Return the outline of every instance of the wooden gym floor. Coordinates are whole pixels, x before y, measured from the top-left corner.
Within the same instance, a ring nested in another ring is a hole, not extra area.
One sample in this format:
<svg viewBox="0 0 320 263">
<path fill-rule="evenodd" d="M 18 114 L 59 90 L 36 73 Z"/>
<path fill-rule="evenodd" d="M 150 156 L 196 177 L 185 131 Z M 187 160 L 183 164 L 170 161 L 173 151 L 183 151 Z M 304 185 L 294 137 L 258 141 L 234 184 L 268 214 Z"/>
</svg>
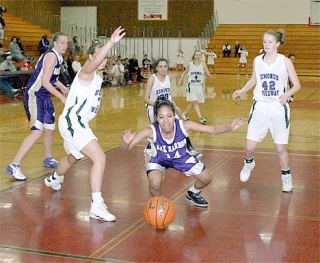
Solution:
<svg viewBox="0 0 320 263">
<path fill-rule="evenodd" d="M 143 206 L 149 198 L 148 183 L 144 170 L 143 149 L 145 142 L 129 152 L 120 151 L 121 133 L 128 128 L 136 131 L 148 125 L 143 100 L 144 84 L 102 89 L 103 98 L 98 116 L 90 124 L 106 153 L 107 161 L 103 187 L 103 195 L 110 211 L 118 217 L 115 223 L 97 221 L 89 218 L 90 194 L 88 174 L 92 161 L 83 158 L 66 176 L 61 191 L 55 192 L 45 186 L 42 180 L 53 170 L 42 167 L 44 151 L 42 141 L 35 145 L 22 162 L 22 170 L 27 177 L 27 182 L 16 182 L 3 171 L 12 160 L 22 141 L 29 131 L 23 108 L 22 96 L 12 99 L 0 98 L 1 119 L 0 134 L 1 159 L 0 168 L 0 262 L 66 262 L 70 263 L 85 262 L 319 262 L 320 232 L 319 132 L 320 115 L 319 78 L 300 77 L 302 88 L 291 104 L 291 133 L 288 148 L 294 185 L 293 193 L 282 193 L 278 160 L 270 135 L 260 144 L 255 154 L 256 166 L 248 183 L 241 183 L 239 177 L 244 155 L 246 125 L 235 132 L 216 136 L 206 134 L 192 133 L 190 137 L 197 150 L 203 153 L 202 159 L 213 176 L 213 181 L 202 193 L 209 203 L 208 209 L 197 208 L 185 200 L 186 189 L 194 181 L 171 169 L 167 170 L 164 186 L 164 195 L 172 200 L 176 208 L 176 218 L 165 231 L 158 231 L 145 224 L 143 217 Z M 208 125 L 218 125 L 231 122 L 234 117 L 241 116 L 247 117 L 251 104 L 251 93 L 235 102 L 231 98 L 232 92 L 242 86 L 246 80 L 245 76 L 218 75 L 213 79 L 206 79 L 206 103 L 200 106 L 204 117 L 208 119 Z M 185 99 L 185 88 L 176 86 L 177 73 L 172 72 L 172 94 L 177 104 L 183 109 L 188 105 Z M 56 131 L 53 145 L 54 157 L 58 160 L 65 155 L 60 134 Z M 53 97 L 57 117 L 61 113 L 63 105 Z M 189 115 L 191 120 L 198 121 L 194 112 Z"/>
</svg>

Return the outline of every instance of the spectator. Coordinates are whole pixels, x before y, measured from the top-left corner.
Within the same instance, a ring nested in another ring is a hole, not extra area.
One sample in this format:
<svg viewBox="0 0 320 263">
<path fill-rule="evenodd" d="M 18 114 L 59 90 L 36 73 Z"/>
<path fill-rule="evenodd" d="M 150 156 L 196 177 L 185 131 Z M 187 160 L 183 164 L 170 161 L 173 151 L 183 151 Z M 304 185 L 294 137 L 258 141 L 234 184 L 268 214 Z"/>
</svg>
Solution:
<svg viewBox="0 0 320 263">
<path fill-rule="evenodd" d="M 21 38 L 17 37 L 16 40 L 16 42 L 18 45 L 22 54 L 23 54 L 24 56 L 25 52 L 22 42 Z"/>
<path fill-rule="evenodd" d="M 206 62 L 206 55 L 207 51 L 204 45 L 202 45 L 201 48 L 201 50 L 200 50 L 202 54 L 201 55 L 201 59 L 205 64 Z"/>
<path fill-rule="evenodd" d="M 42 54 L 46 52 L 49 48 L 50 43 L 48 39 L 47 40 L 47 35 L 43 35 L 40 41 L 39 42 L 38 47 L 38 51 Z"/>
<path fill-rule="evenodd" d="M 184 68 L 184 51 L 183 53 L 182 49 L 178 49 L 177 51 L 177 55 L 176 66 L 177 70 L 182 70 L 183 72 Z"/>
<path fill-rule="evenodd" d="M 142 80 L 141 71 L 139 67 L 138 61 L 136 57 L 136 54 L 133 54 L 131 59 L 129 61 L 129 71 L 130 79 L 132 80 L 136 79 L 136 81 L 138 81 Z"/>
<path fill-rule="evenodd" d="M 113 82 L 112 80 L 113 85 L 123 84 L 124 80 L 124 67 L 122 63 L 121 64 L 121 59 L 118 59 L 116 63 L 113 67 L 111 71 L 112 76 L 113 80 Z"/>
<path fill-rule="evenodd" d="M 248 52 L 245 47 L 242 47 L 242 50 L 240 50 L 239 68 L 238 78 L 240 76 L 241 68 L 244 67 L 245 69 L 246 77 L 248 76 L 247 71 L 247 60 Z"/>
<path fill-rule="evenodd" d="M 80 56 L 79 55 L 75 55 L 74 57 L 74 61 L 72 63 L 72 68 L 76 76 L 77 73 L 81 68 L 82 67 L 80 61 L 79 62 L 80 58 Z"/>
<path fill-rule="evenodd" d="M 152 69 L 152 64 L 150 60 L 149 58 L 148 60 L 148 56 L 146 53 L 144 56 L 144 60 L 143 58 L 142 63 L 144 71 L 145 72 L 150 73 L 151 67 Z"/>
<path fill-rule="evenodd" d="M 240 58 L 240 52 L 242 48 L 241 44 L 237 41 L 235 43 L 235 48 L 234 57 L 235 57 L 239 56 Z"/>
<path fill-rule="evenodd" d="M 70 51 L 73 56 L 76 55 L 80 55 L 81 53 L 81 49 L 79 45 L 78 38 L 78 37 L 76 34 L 72 39 L 72 41 L 70 43 L 70 48 L 69 46 Z"/>
<path fill-rule="evenodd" d="M 4 7 L 0 7 L 1 8 L 0 13 L 0 43 L 3 44 L 4 37 L 5 33 L 4 29 L 6 24 L 3 18 L 3 15 L 2 14 Z M 7 10 L 4 11 L 5 12 Z"/>
<path fill-rule="evenodd" d="M 9 71 L 13 72 L 17 71 L 17 69 L 15 65 L 13 63 L 12 58 L 11 56 L 7 56 L 5 61 L 3 61 L 0 65 L 0 71 Z M 21 77 L 17 75 L 10 75 L 2 77 L 2 80 L 4 80 L 10 83 L 13 87 L 13 88 L 17 89 L 19 85 L 20 82 L 21 84 Z"/>
<path fill-rule="evenodd" d="M 26 54 L 22 43 L 22 39 L 17 37 L 17 43 L 20 49 L 22 55 L 27 58 L 28 62 L 30 63 L 34 62 L 34 57 L 31 57 Z"/>
<path fill-rule="evenodd" d="M 5 61 L 0 64 L 0 70 L 5 71 L 15 71 L 17 70 L 14 64 L 13 65 L 12 56 L 7 56 Z"/>
<path fill-rule="evenodd" d="M 230 57 L 231 51 L 231 47 L 229 43 L 227 41 L 223 46 L 222 51 L 223 49 L 223 57 Z"/>
<path fill-rule="evenodd" d="M 11 84 L 4 79 L 0 77 L 0 90 L 4 91 L 7 96 L 11 97 L 15 97 L 20 93 L 21 89 L 14 89 Z"/>
<path fill-rule="evenodd" d="M 210 50 L 206 53 L 208 57 L 207 62 L 207 66 L 210 71 L 210 67 L 211 69 L 212 67 L 213 73 L 215 76 L 214 71 L 214 59 L 218 57 L 217 56 L 212 50 L 213 49 L 208 49 Z"/>
<path fill-rule="evenodd" d="M 122 60 L 122 64 L 124 65 L 124 81 L 129 84 L 133 83 L 132 82 L 130 79 L 129 70 L 129 60 L 130 59 L 126 58 Z"/>
<path fill-rule="evenodd" d="M 28 71 L 32 69 L 32 67 L 28 61 L 27 57 L 24 57 L 22 61 L 16 64 L 16 66 L 17 70 L 26 71 Z"/>
<path fill-rule="evenodd" d="M 17 43 L 17 37 L 15 36 L 14 35 L 11 39 L 11 41 L 9 45 L 10 56 L 12 56 L 12 58 L 18 61 L 22 61 L 24 57 L 24 56 L 21 51 L 18 44 Z"/>
<path fill-rule="evenodd" d="M 70 75 L 68 69 L 67 59 L 64 56 L 63 61 L 60 67 L 60 74 L 59 78 L 62 83 L 67 87 L 70 87 L 72 82 L 71 76 Z"/>
<path fill-rule="evenodd" d="M 112 80 L 112 76 L 111 72 L 113 67 L 113 61 L 112 57 L 107 57 L 107 62 L 105 66 L 105 68 L 103 72 L 103 79 L 105 83 L 106 84 L 110 85 Z"/>
<path fill-rule="evenodd" d="M 5 50 L 3 48 L 1 42 L 0 45 L 0 63 L 1 63 L 5 60 L 4 53 L 5 55 Z"/>
<path fill-rule="evenodd" d="M 74 60 L 72 55 L 70 54 L 69 53 L 67 60 L 67 69 L 69 74 L 71 78 L 71 80 L 73 80 L 75 76 L 75 73 L 73 69 L 72 68 L 72 64 Z"/>
</svg>

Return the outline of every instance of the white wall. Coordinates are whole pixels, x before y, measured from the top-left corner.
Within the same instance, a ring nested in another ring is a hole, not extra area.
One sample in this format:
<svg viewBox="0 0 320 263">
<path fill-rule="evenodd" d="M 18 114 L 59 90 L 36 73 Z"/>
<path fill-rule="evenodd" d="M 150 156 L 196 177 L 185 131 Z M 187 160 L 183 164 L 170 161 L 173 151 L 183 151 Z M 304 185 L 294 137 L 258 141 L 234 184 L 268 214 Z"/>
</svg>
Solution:
<svg viewBox="0 0 320 263">
<path fill-rule="evenodd" d="M 133 54 L 136 54 L 140 66 L 142 66 L 143 53 L 147 53 L 149 59 L 153 59 L 156 60 L 163 57 L 169 61 L 169 67 L 175 66 L 177 57 L 177 50 L 179 46 L 179 38 L 169 38 L 169 42 L 165 37 L 162 39 L 157 38 L 153 38 L 152 43 L 150 38 L 145 38 L 144 40 L 141 38 L 127 38 L 125 37 L 112 48 L 109 55 L 120 55 L 124 58 L 131 58 Z M 184 53 L 184 65 L 186 66 L 191 60 L 191 58 L 198 43 L 199 39 L 195 38 L 181 38 L 181 47 Z M 102 43 L 106 43 L 110 38 L 104 38 L 106 39 L 98 38 Z"/>
<path fill-rule="evenodd" d="M 214 7 L 218 14 L 219 24 L 308 24 L 310 13 L 310 0 L 214 0 Z"/>
<path fill-rule="evenodd" d="M 84 45 L 91 42 L 96 37 L 97 25 L 97 6 L 90 6 L 70 7 L 62 6 L 61 9 L 61 21 L 60 30 L 65 33 L 71 38 L 75 35 L 78 35 L 78 40 L 81 45 Z"/>
</svg>

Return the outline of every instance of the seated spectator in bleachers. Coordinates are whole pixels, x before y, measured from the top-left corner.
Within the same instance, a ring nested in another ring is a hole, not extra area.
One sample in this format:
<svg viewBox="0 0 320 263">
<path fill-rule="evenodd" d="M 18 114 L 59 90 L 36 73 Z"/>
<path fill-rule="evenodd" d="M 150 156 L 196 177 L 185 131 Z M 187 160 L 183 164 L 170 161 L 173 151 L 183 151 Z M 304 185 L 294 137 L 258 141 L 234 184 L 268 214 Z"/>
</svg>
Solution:
<svg viewBox="0 0 320 263">
<path fill-rule="evenodd" d="M 43 35 L 41 39 L 38 44 L 38 51 L 42 54 L 46 52 L 49 48 L 49 44 L 50 44 L 49 40 L 47 39 L 47 35 Z"/>
<path fill-rule="evenodd" d="M 69 49 L 71 53 L 73 56 L 76 55 L 80 55 L 81 53 L 81 48 L 78 41 L 78 37 L 79 36 L 75 35 L 70 42 L 70 44 Z"/>
<path fill-rule="evenodd" d="M 242 47 L 240 43 L 238 42 L 240 41 L 236 41 L 235 44 L 234 57 L 238 57 L 236 56 L 240 57 L 240 55 Z"/>
<path fill-rule="evenodd" d="M 11 97 L 15 97 L 20 93 L 21 89 L 14 89 L 10 83 L 4 79 L 3 80 L 1 75 L 0 78 L 0 90 L 4 91 L 7 96 Z"/>
<path fill-rule="evenodd" d="M 17 69 L 15 65 L 13 63 L 12 58 L 11 56 L 7 56 L 5 61 L 3 61 L 0 65 L 0 71 L 8 71 L 13 72 L 17 71 Z M 19 87 L 19 83 L 21 83 L 21 77 L 17 75 L 9 75 L 7 76 L 1 76 L 2 80 L 4 80 L 8 82 L 12 85 L 13 88 L 18 89 Z"/>
<path fill-rule="evenodd" d="M 3 61 L 0 65 L 0 71 L 17 71 L 17 69 L 13 63 L 13 59 L 12 56 L 7 56 L 5 61 Z"/>
<path fill-rule="evenodd" d="M 25 51 L 22 43 L 22 39 L 18 37 L 17 38 L 16 43 L 17 43 L 19 47 L 22 54 L 24 55 L 25 53 Z"/>
<path fill-rule="evenodd" d="M 22 61 L 17 63 L 16 63 L 15 67 L 16 65 L 17 70 L 26 71 L 32 70 L 32 67 L 28 61 L 28 58 L 26 57 L 24 57 Z"/>
<path fill-rule="evenodd" d="M 144 60 L 143 58 L 142 63 L 144 70 L 144 72 L 149 73 L 151 72 L 152 67 L 152 63 L 150 59 L 148 59 L 148 55 L 146 53 L 144 56 Z"/>
<path fill-rule="evenodd" d="M 76 75 L 81 68 L 82 66 L 80 62 L 80 57 L 79 55 L 75 55 L 74 57 L 74 61 L 72 63 L 72 68 L 75 74 Z"/>
<path fill-rule="evenodd" d="M 3 48 L 1 42 L 0 45 L 0 63 L 1 63 L 5 60 L 4 53 L 5 55 L 5 50 Z"/>
<path fill-rule="evenodd" d="M 74 60 L 72 55 L 70 53 L 67 58 L 67 69 L 70 77 L 72 81 L 73 81 L 73 80 L 75 76 L 75 74 L 72 68 L 72 64 Z"/>
<path fill-rule="evenodd" d="M 222 50 L 223 52 L 223 57 L 230 57 L 231 51 L 231 47 L 229 43 L 227 41 L 223 46 Z"/>
<path fill-rule="evenodd" d="M 112 76 L 112 84 L 114 85 L 123 84 L 124 82 L 124 67 L 122 63 L 121 64 L 121 59 L 118 59 L 116 62 L 116 63 L 112 68 L 111 72 Z"/>
<path fill-rule="evenodd" d="M 139 81 L 143 79 L 141 75 L 141 70 L 139 66 L 138 61 L 136 57 L 136 54 L 133 54 L 131 59 L 129 61 L 129 71 L 130 79 L 133 81 L 134 78 L 137 81 Z"/>
<path fill-rule="evenodd" d="M 124 67 L 124 81 L 129 84 L 133 83 L 132 82 L 130 79 L 129 70 L 129 59 L 127 58 L 123 59 L 122 58 L 122 63 Z"/>
<path fill-rule="evenodd" d="M 18 37 L 17 38 L 17 43 L 20 49 L 22 55 L 27 58 L 28 62 L 30 63 L 34 62 L 34 57 L 31 57 L 27 55 L 25 51 L 22 43 L 22 39 Z"/>
<path fill-rule="evenodd" d="M 64 60 L 61 65 L 60 70 L 60 74 L 59 79 L 65 86 L 70 87 L 72 83 L 72 80 L 70 75 L 68 71 L 68 67 L 67 60 L 65 57 Z"/>
<path fill-rule="evenodd" d="M 17 61 L 22 61 L 24 56 L 21 51 L 18 44 L 17 43 L 17 37 L 15 36 L 14 35 L 11 39 L 11 41 L 9 45 L 10 56 Z"/>
</svg>

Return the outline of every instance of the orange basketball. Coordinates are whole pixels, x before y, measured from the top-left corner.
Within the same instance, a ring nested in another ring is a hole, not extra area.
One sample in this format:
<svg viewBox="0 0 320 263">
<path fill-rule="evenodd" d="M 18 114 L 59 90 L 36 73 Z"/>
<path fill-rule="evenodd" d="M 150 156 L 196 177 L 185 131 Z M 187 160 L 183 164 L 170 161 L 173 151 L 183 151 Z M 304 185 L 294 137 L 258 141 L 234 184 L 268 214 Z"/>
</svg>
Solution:
<svg viewBox="0 0 320 263">
<path fill-rule="evenodd" d="M 175 216 L 175 208 L 172 202 L 167 198 L 163 196 L 156 196 L 147 201 L 144 207 L 144 217 L 147 223 L 153 227 L 157 229 L 163 229 L 170 225 L 172 222 Z"/>
</svg>

